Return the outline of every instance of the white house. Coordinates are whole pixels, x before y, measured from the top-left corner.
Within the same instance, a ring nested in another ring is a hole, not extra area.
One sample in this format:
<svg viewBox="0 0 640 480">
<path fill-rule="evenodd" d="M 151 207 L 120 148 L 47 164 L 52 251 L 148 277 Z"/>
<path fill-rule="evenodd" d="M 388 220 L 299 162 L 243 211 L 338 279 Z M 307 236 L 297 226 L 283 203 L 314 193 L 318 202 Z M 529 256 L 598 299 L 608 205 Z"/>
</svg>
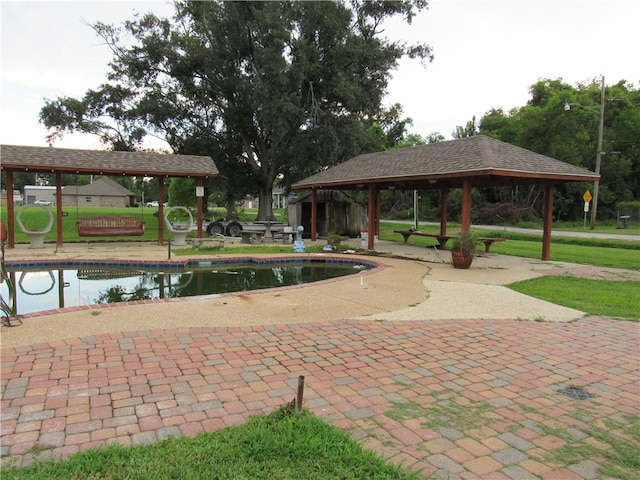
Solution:
<svg viewBox="0 0 640 480">
<path fill-rule="evenodd" d="M 24 204 L 29 205 L 34 204 L 37 200 L 51 202 L 52 206 L 55 204 L 56 186 L 46 186 L 24 185 Z"/>
</svg>

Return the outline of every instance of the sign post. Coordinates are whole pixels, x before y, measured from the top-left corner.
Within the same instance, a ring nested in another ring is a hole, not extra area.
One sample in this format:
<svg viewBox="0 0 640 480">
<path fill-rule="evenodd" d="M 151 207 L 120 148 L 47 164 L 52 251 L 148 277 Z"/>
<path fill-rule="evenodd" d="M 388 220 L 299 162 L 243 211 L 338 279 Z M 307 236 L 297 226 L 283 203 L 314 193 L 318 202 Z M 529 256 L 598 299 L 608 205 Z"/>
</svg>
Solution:
<svg viewBox="0 0 640 480">
<path fill-rule="evenodd" d="M 589 211 L 589 204 L 592 199 L 592 196 L 589 190 L 585 190 L 587 191 L 583 194 L 584 206 L 584 215 L 583 228 L 587 229 L 586 228 L 586 220 L 587 214 Z"/>
</svg>

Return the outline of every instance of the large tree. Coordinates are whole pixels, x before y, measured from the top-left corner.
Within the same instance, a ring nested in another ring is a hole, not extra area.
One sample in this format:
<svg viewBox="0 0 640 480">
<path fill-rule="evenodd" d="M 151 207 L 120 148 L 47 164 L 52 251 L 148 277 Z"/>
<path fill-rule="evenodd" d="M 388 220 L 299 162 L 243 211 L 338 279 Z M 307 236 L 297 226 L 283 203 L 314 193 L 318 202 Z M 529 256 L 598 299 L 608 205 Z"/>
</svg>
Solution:
<svg viewBox="0 0 640 480">
<path fill-rule="evenodd" d="M 82 100 L 64 98 L 46 102 L 40 117 L 55 137 L 67 131 L 85 131 L 101 134 L 104 141 L 115 148 L 132 148 L 141 143 L 145 135 L 152 134 L 167 140 L 175 152 L 212 155 L 232 197 L 255 185 L 259 191 L 260 219 L 272 218 L 271 192 L 275 179 L 283 175 L 285 186 L 311 173 L 349 158 L 371 145 L 370 126 L 384 123 L 387 116 L 382 105 L 390 75 L 403 55 L 431 60 L 431 48 L 422 44 L 412 45 L 383 38 L 383 21 L 401 15 L 409 24 L 416 13 L 427 7 L 427 0 L 377 1 L 348 0 L 327 2 L 284 1 L 280 2 L 175 2 L 175 16 L 171 21 L 148 14 L 118 27 L 98 23 L 93 27 L 114 52 L 108 83 L 88 92 Z"/>
</svg>

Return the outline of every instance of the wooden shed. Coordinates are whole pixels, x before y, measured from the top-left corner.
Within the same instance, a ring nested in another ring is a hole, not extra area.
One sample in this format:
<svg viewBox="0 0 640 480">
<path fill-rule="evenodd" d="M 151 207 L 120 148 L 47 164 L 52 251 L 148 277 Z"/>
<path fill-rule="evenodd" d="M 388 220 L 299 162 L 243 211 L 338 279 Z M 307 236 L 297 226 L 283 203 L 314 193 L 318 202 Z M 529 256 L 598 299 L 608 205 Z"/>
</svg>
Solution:
<svg viewBox="0 0 640 480">
<path fill-rule="evenodd" d="M 366 230 L 367 222 L 367 206 L 360 203 L 343 191 L 337 190 L 319 190 L 317 194 L 317 220 L 316 230 L 319 236 L 326 236 L 329 232 L 351 237 L 359 237 L 361 230 Z M 288 200 L 288 224 L 295 227 L 300 225 L 304 226 L 304 236 L 310 236 L 312 231 L 311 225 L 312 209 L 312 202 L 311 193 L 292 199 Z"/>
</svg>

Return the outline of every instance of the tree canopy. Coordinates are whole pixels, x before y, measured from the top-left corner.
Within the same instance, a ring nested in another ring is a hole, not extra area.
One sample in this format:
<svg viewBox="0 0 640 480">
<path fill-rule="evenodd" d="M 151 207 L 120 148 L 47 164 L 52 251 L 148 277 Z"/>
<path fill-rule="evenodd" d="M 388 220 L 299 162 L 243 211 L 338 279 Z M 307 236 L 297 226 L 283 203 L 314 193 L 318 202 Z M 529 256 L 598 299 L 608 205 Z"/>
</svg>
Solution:
<svg viewBox="0 0 640 480">
<path fill-rule="evenodd" d="M 598 79 L 572 86 L 559 79 L 541 79 L 530 87 L 530 98 L 526 105 L 507 112 L 499 109 L 490 110 L 480 120 L 479 132 L 557 159 L 595 171 L 597 140 L 599 125 L 601 85 Z M 615 218 L 617 212 L 616 204 L 640 198 L 640 101 L 640 91 L 630 83 L 622 80 L 605 88 L 604 136 L 599 194 L 599 212 L 601 217 Z M 582 217 L 583 209 L 582 194 L 592 185 L 571 183 L 558 186 L 555 199 L 556 217 L 573 221 Z M 527 202 L 540 196 L 521 190 L 516 201 Z"/>
<path fill-rule="evenodd" d="M 392 41 L 384 36 L 383 24 L 386 19 L 400 15 L 409 24 L 416 13 L 427 7 L 427 0 L 378 1 L 346 0 L 327 2 L 216 2 L 177 1 L 173 19 L 165 19 L 149 14 L 130 20 L 120 27 L 99 23 L 93 26 L 114 54 L 107 83 L 87 92 L 82 99 L 66 98 L 45 101 L 40 120 L 50 129 L 50 142 L 72 130 L 97 134 L 111 149 L 138 149 L 147 134 L 165 139 L 175 153 L 212 155 L 230 201 L 258 189 L 261 220 L 271 218 L 271 192 L 275 179 L 281 177 L 285 186 L 316 171 L 335 164 L 364 151 L 376 149 L 380 139 L 371 133 L 373 125 L 382 125 L 386 144 L 401 139 L 408 119 L 402 119 L 399 105 L 385 111 L 383 101 L 392 70 L 403 55 L 431 61 L 431 49 L 426 45 Z"/>
</svg>

